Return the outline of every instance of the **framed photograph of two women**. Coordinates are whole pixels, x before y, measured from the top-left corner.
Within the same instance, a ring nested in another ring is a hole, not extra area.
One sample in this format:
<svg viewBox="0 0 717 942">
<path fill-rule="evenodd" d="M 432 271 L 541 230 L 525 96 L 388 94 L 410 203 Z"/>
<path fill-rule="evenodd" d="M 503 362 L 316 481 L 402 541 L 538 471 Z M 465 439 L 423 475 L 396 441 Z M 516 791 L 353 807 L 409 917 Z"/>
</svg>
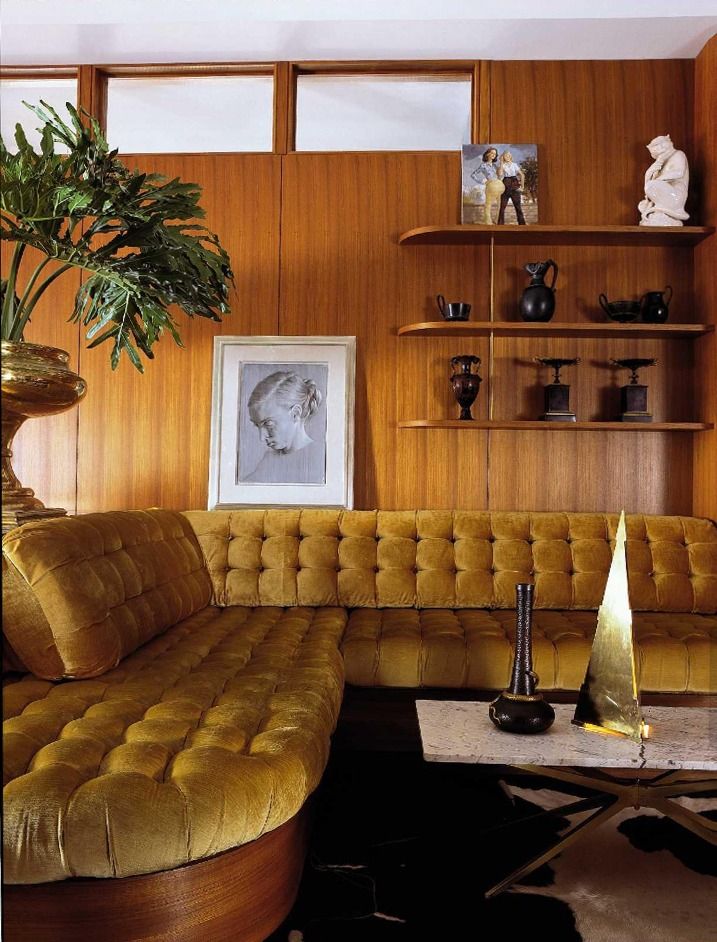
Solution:
<svg viewBox="0 0 717 942">
<path fill-rule="evenodd" d="M 355 376 L 355 337 L 231 337 L 219 336 L 214 341 L 213 385 L 208 509 L 223 509 L 245 506 L 311 506 L 352 507 Z"/>
<path fill-rule="evenodd" d="M 525 144 L 488 143 L 462 146 L 462 211 L 461 222 L 465 224 L 516 225 L 536 224 L 538 220 L 538 165 L 537 144 Z"/>
</svg>

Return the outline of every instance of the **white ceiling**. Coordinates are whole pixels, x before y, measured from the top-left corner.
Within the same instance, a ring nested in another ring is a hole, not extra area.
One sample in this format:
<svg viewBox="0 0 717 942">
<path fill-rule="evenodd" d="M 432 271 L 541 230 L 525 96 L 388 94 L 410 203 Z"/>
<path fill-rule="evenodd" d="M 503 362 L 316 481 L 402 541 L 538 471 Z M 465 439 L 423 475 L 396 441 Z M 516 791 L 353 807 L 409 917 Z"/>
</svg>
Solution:
<svg viewBox="0 0 717 942">
<path fill-rule="evenodd" d="M 717 0 L 508 0 L 496 3 L 469 0 L 254 0 L 2 0 L 0 58 L 4 64 L 44 64 L 341 59 L 614 59 L 694 57 L 717 30 Z"/>
</svg>

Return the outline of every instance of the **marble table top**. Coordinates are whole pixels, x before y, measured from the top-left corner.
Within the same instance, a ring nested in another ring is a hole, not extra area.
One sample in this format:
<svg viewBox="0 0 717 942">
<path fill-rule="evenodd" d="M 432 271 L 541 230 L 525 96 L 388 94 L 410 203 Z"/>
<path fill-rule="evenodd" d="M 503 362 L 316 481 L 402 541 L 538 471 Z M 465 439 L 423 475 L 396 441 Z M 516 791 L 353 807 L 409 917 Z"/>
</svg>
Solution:
<svg viewBox="0 0 717 942">
<path fill-rule="evenodd" d="M 429 761 L 485 764 L 700 770 L 717 770 L 717 708 L 643 707 L 644 721 L 650 725 L 650 737 L 641 744 L 621 737 L 589 732 L 570 723 L 576 707 L 572 704 L 554 704 L 556 716 L 553 726 L 544 733 L 532 735 L 511 734 L 500 730 L 489 719 L 487 702 L 420 700 L 416 702 L 425 759 Z"/>
</svg>

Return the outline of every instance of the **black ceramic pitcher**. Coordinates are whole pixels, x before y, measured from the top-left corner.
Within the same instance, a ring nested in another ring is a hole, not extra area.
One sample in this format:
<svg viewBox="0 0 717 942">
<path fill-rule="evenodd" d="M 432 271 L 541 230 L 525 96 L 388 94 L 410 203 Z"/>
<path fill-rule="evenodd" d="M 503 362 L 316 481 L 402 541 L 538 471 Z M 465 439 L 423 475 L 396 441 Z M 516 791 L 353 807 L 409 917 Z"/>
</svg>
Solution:
<svg viewBox="0 0 717 942">
<path fill-rule="evenodd" d="M 525 271 L 531 276 L 531 282 L 524 290 L 520 303 L 520 311 L 522 320 L 532 322 L 542 322 L 551 320 L 555 310 L 555 300 L 554 289 L 558 273 L 558 265 L 550 258 L 548 261 L 527 263 L 524 267 Z M 545 285 L 545 277 L 551 266 L 553 270 L 552 281 L 550 285 Z"/>
<path fill-rule="evenodd" d="M 672 298 L 672 287 L 668 285 L 663 291 L 650 291 L 645 293 L 640 300 L 640 304 L 641 320 L 646 323 L 663 323 L 667 321 L 669 314 L 669 305 Z M 664 296 L 669 290 L 669 296 L 666 300 Z"/>
</svg>

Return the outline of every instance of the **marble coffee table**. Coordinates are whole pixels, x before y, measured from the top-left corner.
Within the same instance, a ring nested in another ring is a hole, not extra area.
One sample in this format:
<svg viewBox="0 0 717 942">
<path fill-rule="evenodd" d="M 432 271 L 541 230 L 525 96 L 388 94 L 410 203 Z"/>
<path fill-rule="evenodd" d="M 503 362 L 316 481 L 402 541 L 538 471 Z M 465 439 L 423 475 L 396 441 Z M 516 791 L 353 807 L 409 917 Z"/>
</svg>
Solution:
<svg viewBox="0 0 717 942">
<path fill-rule="evenodd" d="M 717 846 L 717 823 L 675 802 L 674 798 L 717 789 L 717 779 L 709 772 L 717 772 L 717 709 L 703 708 L 654 707 L 643 709 L 645 722 L 650 725 L 650 737 L 640 743 L 612 735 L 589 732 L 570 723 L 576 707 L 570 704 L 555 705 L 556 722 L 545 734 L 517 735 L 501 731 L 490 721 L 486 702 L 418 700 L 416 704 L 425 760 L 434 762 L 496 764 L 586 787 L 596 793 L 587 798 L 578 799 L 548 813 L 563 815 L 593 810 L 593 814 L 566 831 L 558 842 L 486 891 L 486 898 L 497 894 L 567 848 L 571 844 L 625 808 L 652 807 Z"/>
</svg>

